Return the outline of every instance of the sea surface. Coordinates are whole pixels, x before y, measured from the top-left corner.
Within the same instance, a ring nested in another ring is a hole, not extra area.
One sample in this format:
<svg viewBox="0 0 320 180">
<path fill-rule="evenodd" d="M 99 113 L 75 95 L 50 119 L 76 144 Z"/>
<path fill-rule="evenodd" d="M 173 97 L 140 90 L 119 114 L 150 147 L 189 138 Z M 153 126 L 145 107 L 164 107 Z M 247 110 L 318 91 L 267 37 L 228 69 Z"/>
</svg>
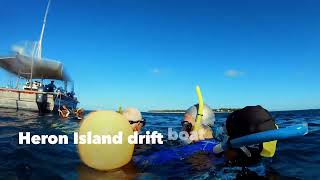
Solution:
<svg viewBox="0 0 320 180">
<path fill-rule="evenodd" d="M 0 179 L 99 179 L 207 179 L 233 179 L 242 172 L 243 168 L 239 167 L 230 167 L 221 162 L 216 164 L 212 160 L 213 157 L 203 154 L 161 165 L 156 165 L 139 167 L 133 163 L 123 168 L 107 172 L 100 172 L 87 167 L 81 161 L 78 154 L 76 145 L 72 143 L 65 145 L 18 145 L 18 132 L 31 132 L 31 134 L 66 135 L 72 140 L 73 136 L 73 132 L 78 130 L 79 126 L 79 121 L 74 119 L 64 120 L 55 115 L 38 116 L 37 113 L 4 109 L 0 109 Z M 284 127 L 305 122 L 309 123 L 309 134 L 304 137 L 287 140 L 279 142 L 276 154 L 272 161 L 264 161 L 254 166 L 249 168 L 249 171 L 268 178 L 293 179 L 319 179 L 320 175 L 320 110 L 305 110 L 303 111 L 292 111 L 274 112 L 272 113 L 280 127 Z M 169 127 L 179 131 L 182 114 L 157 114 L 145 113 L 144 118 L 148 121 L 143 131 L 158 131 L 166 135 Z M 145 145 L 137 147 L 136 155 L 142 155 L 178 146 L 180 144 L 174 142 L 166 141 L 164 145 Z M 227 114 L 216 114 L 216 127 L 221 126 L 226 120 Z"/>
</svg>

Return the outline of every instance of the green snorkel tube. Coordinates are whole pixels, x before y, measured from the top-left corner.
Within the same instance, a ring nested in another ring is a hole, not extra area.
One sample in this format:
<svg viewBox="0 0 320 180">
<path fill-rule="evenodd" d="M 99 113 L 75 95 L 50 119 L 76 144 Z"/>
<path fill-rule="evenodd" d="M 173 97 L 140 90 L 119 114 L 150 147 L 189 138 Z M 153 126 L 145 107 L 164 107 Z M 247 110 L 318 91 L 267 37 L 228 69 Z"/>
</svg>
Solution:
<svg viewBox="0 0 320 180">
<path fill-rule="evenodd" d="M 201 125 L 202 118 L 203 116 L 203 110 L 204 104 L 202 94 L 199 86 L 196 86 L 196 91 L 198 98 L 198 103 L 199 105 L 196 118 L 196 122 L 194 127 L 193 130 L 197 130 L 196 131 L 200 129 Z"/>
</svg>

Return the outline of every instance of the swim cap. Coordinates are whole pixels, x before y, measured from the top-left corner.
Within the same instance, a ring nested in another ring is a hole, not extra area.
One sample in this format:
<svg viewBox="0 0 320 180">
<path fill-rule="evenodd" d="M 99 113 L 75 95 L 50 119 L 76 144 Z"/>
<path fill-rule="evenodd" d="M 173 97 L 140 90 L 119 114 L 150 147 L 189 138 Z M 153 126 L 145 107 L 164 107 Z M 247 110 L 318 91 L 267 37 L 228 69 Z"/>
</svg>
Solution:
<svg viewBox="0 0 320 180">
<path fill-rule="evenodd" d="M 215 116 L 213 111 L 208 105 L 204 104 L 203 111 L 203 115 L 201 123 L 203 125 L 212 127 L 214 124 L 215 120 Z M 191 115 L 193 119 L 196 119 L 196 117 L 198 113 L 199 104 L 197 104 L 192 106 L 186 111 L 186 115 L 187 114 Z"/>
<path fill-rule="evenodd" d="M 134 108 L 129 108 L 125 109 L 122 113 L 122 115 L 126 118 L 131 121 L 138 121 L 142 120 L 142 116 L 140 111 L 138 109 Z"/>
<path fill-rule="evenodd" d="M 277 129 L 278 128 L 272 115 L 265 109 L 259 105 L 257 106 L 246 106 L 245 108 L 235 111 L 229 115 L 226 121 L 226 127 L 228 135 L 230 140 L 233 139 L 248 135 L 265 131 Z M 260 155 L 263 157 L 273 157 L 275 153 L 276 149 L 277 141 L 272 141 L 268 142 L 265 142 L 258 145 L 263 147 L 260 149 Z"/>
<path fill-rule="evenodd" d="M 262 107 L 258 105 L 259 106 L 248 106 L 242 109 L 235 111 L 229 115 L 226 121 L 226 127 L 228 134 L 232 140 L 233 139 L 255 133 L 276 129 L 275 121 L 274 120 L 272 116 L 267 110 Z"/>
</svg>

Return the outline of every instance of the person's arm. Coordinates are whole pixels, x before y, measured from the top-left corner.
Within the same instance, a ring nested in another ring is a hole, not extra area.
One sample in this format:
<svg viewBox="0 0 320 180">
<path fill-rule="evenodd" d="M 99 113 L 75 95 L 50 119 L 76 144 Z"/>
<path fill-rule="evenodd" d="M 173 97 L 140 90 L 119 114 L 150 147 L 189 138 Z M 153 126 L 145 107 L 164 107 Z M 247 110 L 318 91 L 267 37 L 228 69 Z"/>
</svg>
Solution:
<svg viewBox="0 0 320 180">
<path fill-rule="evenodd" d="M 63 114 L 61 110 L 59 108 L 58 113 L 59 111 L 59 116 L 62 117 L 63 117 Z"/>
<path fill-rule="evenodd" d="M 66 117 L 69 117 L 70 111 L 67 109 Z"/>
</svg>

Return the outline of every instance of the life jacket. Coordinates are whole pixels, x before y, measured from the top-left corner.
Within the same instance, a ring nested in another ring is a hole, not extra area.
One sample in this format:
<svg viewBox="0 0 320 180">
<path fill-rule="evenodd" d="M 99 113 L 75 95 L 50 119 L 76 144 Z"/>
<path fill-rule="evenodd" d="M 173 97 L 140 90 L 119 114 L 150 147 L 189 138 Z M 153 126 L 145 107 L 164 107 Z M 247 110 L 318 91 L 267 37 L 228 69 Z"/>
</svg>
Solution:
<svg viewBox="0 0 320 180">
<path fill-rule="evenodd" d="M 226 126 L 227 132 L 229 136 L 229 140 L 252 134 L 261 132 L 271 130 L 277 129 L 277 124 L 276 126 L 275 121 L 269 112 L 260 106 L 248 106 L 242 109 L 235 111 L 229 115 L 226 122 Z M 261 144 L 249 146 L 246 146 L 245 149 L 247 149 L 251 152 L 247 152 L 254 157 L 259 157 L 257 156 L 266 157 L 273 157 L 275 153 L 277 141 L 272 141 L 270 142 L 265 142 Z"/>
</svg>

